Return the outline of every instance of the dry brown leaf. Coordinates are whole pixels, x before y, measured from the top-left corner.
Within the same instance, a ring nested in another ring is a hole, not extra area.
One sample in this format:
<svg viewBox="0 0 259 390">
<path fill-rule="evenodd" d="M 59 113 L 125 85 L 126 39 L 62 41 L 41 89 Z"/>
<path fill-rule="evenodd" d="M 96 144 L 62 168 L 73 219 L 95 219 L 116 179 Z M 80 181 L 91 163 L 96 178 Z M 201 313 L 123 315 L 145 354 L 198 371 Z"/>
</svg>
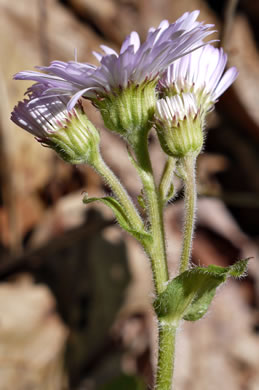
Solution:
<svg viewBox="0 0 259 390">
<path fill-rule="evenodd" d="M 55 304 L 52 296 L 47 288 L 40 285 L 36 286 L 26 278 L 25 280 L 13 284 L 7 283 L 2 283 L 0 287 L 0 337 L 1 341 L 0 360 L 1 369 L 0 388 L 7 390 L 15 389 L 18 390 L 25 390 L 29 388 L 40 390 L 57 390 L 63 388 L 65 377 L 63 366 L 63 355 L 64 347 L 67 336 L 67 331 L 55 312 Z"/>
</svg>

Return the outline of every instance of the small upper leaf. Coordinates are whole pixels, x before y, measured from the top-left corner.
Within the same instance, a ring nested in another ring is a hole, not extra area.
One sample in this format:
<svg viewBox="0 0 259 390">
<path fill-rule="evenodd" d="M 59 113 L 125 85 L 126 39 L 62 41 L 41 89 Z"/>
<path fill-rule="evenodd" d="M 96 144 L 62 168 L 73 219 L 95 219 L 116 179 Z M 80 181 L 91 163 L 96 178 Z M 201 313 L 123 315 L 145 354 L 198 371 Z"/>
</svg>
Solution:
<svg viewBox="0 0 259 390">
<path fill-rule="evenodd" d="M 86 196 L 82 199 L 85 204 L 91 203 L 97 201 L 99 201 L 111 208 L 118 222 L 122 228 L 131 234 L 137 239 L 142 242 L 144 240 L 150 240 L 152 239 L 149 233 L 148 233 L 143 230 L 140 231 L 135 229 L 131 225 L 128 218 L 126 213 L 121 205 L 115 198 L 111 197 L 100 197 L 102 198 L 95 197 L 89 198 Z"/>
</svg>

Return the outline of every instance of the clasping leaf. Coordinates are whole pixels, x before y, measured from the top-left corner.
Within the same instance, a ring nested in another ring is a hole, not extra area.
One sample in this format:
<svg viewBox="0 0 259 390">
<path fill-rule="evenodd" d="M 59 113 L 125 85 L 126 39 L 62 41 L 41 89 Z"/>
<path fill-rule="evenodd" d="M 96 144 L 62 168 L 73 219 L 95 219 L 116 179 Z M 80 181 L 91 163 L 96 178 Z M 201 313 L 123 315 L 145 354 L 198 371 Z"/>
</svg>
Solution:
<svg viewBox="0 0 259 390">
<path fill-rule="evenodd" d="M 194 321 L 202 318 L 207 311 L 210 304 L 216 292 L 216 288 L 226 281 L 229 276 L 240 277 L 246 274 L 248 259 L 237 261 L 234 265 L 227 267 L 223 267 L 212 265 L 205 267 L 196 267 L 184 272 L 169 282 L 165 291 L 158 296 L 154 303 L 155 310 L 159 318 L 163 318 L 164 317 L 172 322 L 178 323 L 181 318 L 190 321 Z"/>
</svg>

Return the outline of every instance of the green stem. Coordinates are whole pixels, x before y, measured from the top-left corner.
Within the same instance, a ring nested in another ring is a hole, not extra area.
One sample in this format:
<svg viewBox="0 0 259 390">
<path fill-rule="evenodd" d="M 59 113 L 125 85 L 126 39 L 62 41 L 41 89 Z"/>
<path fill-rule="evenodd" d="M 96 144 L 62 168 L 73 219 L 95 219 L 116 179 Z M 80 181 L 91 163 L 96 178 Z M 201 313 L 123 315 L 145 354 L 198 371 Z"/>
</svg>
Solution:
<svg viewBox="0 0 259 390">
<path fill-rule="evenodd" d="M 152 237 L 152 242 L 145 245 L 145 249 L 150 258 L 152 269 L 156 294 L 160 294 L 165 288 L 169 277 L 168 272 L 166 256 L 165 241 L 163 218 L 163 211 L 161 207 L 161 202 L 158 190 L 155 183 L 152 167 L 148 150 L 148 136 L 147 132 L 143 132 L 136 143 L 134 145 L 134 150 L 137 161 L 138 169 L 142 182 L 147 205 L 147 213 L 149 218 L 150 228 L 150 233 Z"/>
<path fill-rule="evenodd" d="M 180 273 L 181 273 L 188 269 L 189 262 L 192 246 L 192 239 L 194 227 L 196 204 L 196 195 L 195 168 L 196 157 L 192 156 L 188 156 L 182 159 L 182 166 L 185 178 L 185 216 L 184 235 L 180 266 Z M 175 350 L 175 341 L 178 324 L 172 323 L 164 319 L 159 322 L 159 345 L 158 364 L 155 390 L 171 390 L 173 381 L 174 360 Z M 163 188 L 167 188 L 165 184 L 163 184 Z M 167 172 L 165 174 L 166 178 L 164 180 L 168 177 Z M 160 188 L 162 188 L 162 180 L 161 181 Z"/>
<path fill-rule="evenodd" d="M 115 196 L 121 205 L 124 209 L 126 213 L 130 223 L 133 229 L 141 231 L 145 230 L 144 229 L 144 224 L 133 203 L 127 192 L 122 185 L 119 180 L 103 160 L 99 153 L 98 156 L 94 159 L 94 163 L 92 165 L 95 170 L 102 176 L 104 180 L 109 186 L 113 192 Z"/>
<path fill-rule="evenodd" d="M 151 262 L 155 291 L 157 296 L 165 290 L 169 278 L 166 255 L 164 226 L 163 219 L 163 211 L 164 201 L 168 193 L 171 180 L 173 165 L 173 160 L 169 159 L 165 167 L 160 184 L 159 189 L 156 186 L 148 149 L 148 131 L 139 134 L 136 142 L 130 142 L 135 154 L 137 162 L 134 163 L 142 181 L 146 204 L 146 209 L 149 220 L 150 227 L 149 231 L 153 241 L 144 243 L 144 248 L 150 258 Z M 157 367 L 156 390 L 171 390 L 174 361 L 175 343 L 176 325 L 158 318 L 159 324 L 158 362 Z"/>
<path fill-rule="evenodd" d="M 159 324 L 159 351 L 157 371 L 155 390 L 171 390 L 172 386 L 174 365 L 175 345 L 175 341 L 177 326 L 168 322 L 162 321 Z"/>
<path fill-rule="evenodd" d="M 196 157 L 192 156 L 185 156 L 182 161 L 182 166 L 186 175 L 185 180 L 185 218 L 183 243 L 181 256 L 180 263 L 180 273 L 181 273 L 187 270 L 189 266 L 189 261 L 191 253 L 192 247 L 192 241 L 194 228 L 196 207 L 196 203 L 197 195 L 196 188 L 195 169 Z"/>
</svg>

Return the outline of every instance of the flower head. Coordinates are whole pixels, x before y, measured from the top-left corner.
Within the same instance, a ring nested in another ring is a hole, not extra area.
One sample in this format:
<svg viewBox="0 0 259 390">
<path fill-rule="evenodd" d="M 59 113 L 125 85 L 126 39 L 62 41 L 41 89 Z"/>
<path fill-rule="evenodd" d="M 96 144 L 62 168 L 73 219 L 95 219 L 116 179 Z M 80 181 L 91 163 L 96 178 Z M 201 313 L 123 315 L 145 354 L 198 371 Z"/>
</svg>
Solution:
<svg viewBox="0 0 259 390">
<path fill-rule="evenodd" d="M 220 95 L 233 83 L 236 78 L 238 73 L 235 67 L 230 68 L 223 74 L 226 66 L 227 56 L 222 49 L 217 49 L 210 45 L 206 45 L 172 63 L 159 81 L 158 89 L 162 98 L 157 103 L 156 119 L 155 124 L 161 145 L 164 150 L 168 154 L 178 158 L 190 153 L 197 154 L 201 151 L 203 143 L 203 128 L 205 124 L 206 115 L 214 106 Z"/>
<path fill-rule="evenodd" d="M 201 151 L 203 143 L 202 122 L 202 113 L 197 103 L 196 96 L 192 93 L 182 93 L 181 95 L 177 95 L 163 99 L 157 100 L 157 108 L 155 116 L 155 127 L 162 147 L 166 154 L 176 158 L 181 158 L 189 154 L 196 156 Z"/>
<path fill-rule="evenodd" d="M 49 96 L 44 94 L 47 87 L 43 84 L 37 83 L 27 90 L 28 98 L 18 103 L 11 114 L 11 120 L 19 126 L 35 136 L 38 141 L 47 146 L 53 149 L 66 161 L 76 164 L 82 163 L 87 161 L 90 162 L 96 152 L 98 154 L 99 134 L 93 125 L 87 118 L 80 103 L 77 104 L 71 111 L 67 112 L 67 104 L 69 99 L 66 97 Z"/>
<path fill-rule="evenodd" d="M 159 88 L 163 96 L 171 96 L 185 92 L 191 92 L 195 94 L 199 106 L 201 106 L 205 114 L 213 108 L 217 100 L 234 81 L 236 78 L 238 73 L 235 67 L 228 69 L 223 76 L 227 60 L 227 55 L 222 48 L 218 49 L 210 45 L 206 45 L 174 62 L 167 70 L 159 82 Z"/>
<path fill-rule="evenodd" d="M 169 24 L 167 20 L 162 21 L 157 29 L 151 28 L 144 43 L 140 45 L 140 40 L 139 36 L 136 32 L 132 32 L 124 41 L 121 48 L 120 53 L 106 46 L 100 46 L 105 54 L 94 53 L 101 65 L 97 67 L 88 63 L 53 61 L 49 67 L 40 67 L 38 68 L 46 74 L 30 71 L 19 72 L 15 75 L 15 79 L 25 79 L 37 81 L 48 85 L 46 92 L 56 93 L 60 95 L 73 96 L 68 105 L 68 110 L 72 109 L 79 97 L 82 96 L 92 99 L 103 97 L 112 92 L 127 88 L 130 83 L 138 85 L 144 82 L 153 80 L 158 78 L 172 62 L 202 45 L 202 40 L 208 35 L 212 33 L 210 29 L 212 25 L 204 24 L 196 21 L 200 11 L 192 11 L 194 12 L 184 14 L 174 24 Z"/>
</svg>

